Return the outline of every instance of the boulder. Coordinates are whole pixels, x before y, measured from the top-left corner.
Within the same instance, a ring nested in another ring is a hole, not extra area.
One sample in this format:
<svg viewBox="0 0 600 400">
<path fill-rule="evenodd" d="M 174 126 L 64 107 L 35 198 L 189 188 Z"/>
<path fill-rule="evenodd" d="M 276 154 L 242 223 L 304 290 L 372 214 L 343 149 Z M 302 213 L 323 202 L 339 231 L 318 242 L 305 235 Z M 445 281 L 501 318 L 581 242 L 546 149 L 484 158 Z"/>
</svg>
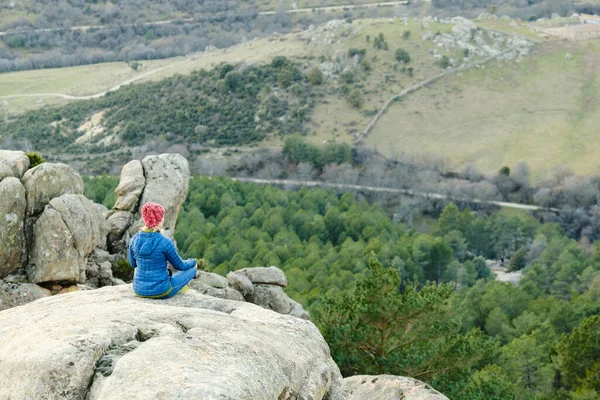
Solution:
<svg viewBox="0 0 600 400">
<path fill-rule="evenodd" d="M 135 296 L 129 284 L 90 291 L 80 291 L 42 299 L 21 307 L 0 312 L 0 398 L 23 399 L 129 399 L 264 399 L 343 399 L 342 380 L 339 370 L 331 358 L 328 345 L 312 322 L 274 313 L 251 304 L 212 298 L 191 290 L 167 300 L 142 299 Z"/>
<path fill-rule="evenodd" d="M 144 170 L 141 161 L 137 160 L 133 160 L 128 163 L 121 169 L 120 182 L 115 191 L 117 198 L 114 208 L 115 210 L 128 211 L 134 211 L 137 206 L 146 183 L 146 179 L 144 175 Z"/>
<path fill-rule="evenodd" d="M 165 218 L 164 227 L 165 233 L 171 237 L 174 231 L 178 214 L 188 194 L 190 173 L 188 161 L 183 156 L 176 154 L 162 154 L 145 157 L 142 161 L 146 182 L 139 206 L 149 202 L 157 203 L 165 208 Z M 136 215 L 137 222 L 130 229 L 131 237 L 135 234 L 143 224 L 139 211 Z"/>
<path fill-rule="evenodd" d="M 244 296 L 250 295 L 254 292 L 254 288 L 252 282 L 244 275 L 238 274 L 234 272 L 227 273 L 227 279 L 230 285 L 233 289 L 237 290 Z"/>
<path fill-rule="evenodd" d="M 30 255 L 30 259 L 33 265 L 30 274 L 30 279 L 35 283 L 55 281 L 67 281 L 74 282 L 80 279 L 81 258 L 76 248 L 73 235 L 65 223 L 61 214 L 51 207 L 47 207 L 34 226 L 33 233 L 33 249 Z"/>
<path fill-rule="evenodd" d="M 35 284 L 18 282 L 11 282 L 0 280 L 0 311 L 14 307 L 20 306 L 41 298 L 52 295 L 50 291 Z"/>
<path fill-rule="evenodd" d="M 24 175 L 22 181 L 27 193 L 27 215 L 30 216 L 43 212 L 44 208 L 53 198 L 58 197 L 64 194 L 83 194 L 84 186 L 83 181 L 79 174 L 72 168 L 64 164 L 58 163 L 43 163 L 27 171 Z"/>
<path fill-rule="evenodd" d="M 210 296 L 223 299 L 244 302 L 245 300 L 243 295 L 238 291 L 229 287 L 223 288 L 216 288 L 201 282 L 196 279 L 190 282 L 189 286 L 200 293 Z"/>
<path fill-rule="evenodd" d="M 123 235 L 131 223 L 132 214 L 127 211 L 116 211 L 111 214 L 106 221 L 107 221 L 108 225 L 108 242 L 111 243 L 120 239 Z"/>
<path fill-rule="evenodd" d="M 24 223 L 26 207 L 26 195 L 25 190 L 20 181 L 14 177 L 9 177 L 0 181 L 0 277 L 1 279 L 22 266 L 22 257 L 25 245 L 24 227 Z"/>
<path fill-rule="evenodd" d="M 227 279 L 218 274 L 201 271 L 197 271 L 197 276 L 196 281 L 210 286 L 216 288 L 224 288 L 228 287 L 229 283 Z"/>
<path fill-rule="evenodd" d="M 358 375 L 343 379 L 344 392 L 346 400 L 386 400 L 399 399 L 422 400 L 448 400 L 448 398 L 435 390 L 430 386 L 415 379 L 398 376 L 384 375 L 374 376 Z"/>
<path fill-rule="evenodd" d="M 18 179 L 21 179 L 29 167 L 30 165 L 30 161 L 25 152 L 21 151 L 0 150 L 0 181 L 5 178 L 10 177 L 14 177 Z"/>
<path fill-rule="evenodd" d="M 309 318 L 309 313 L 305 310 L 301 304 L 291 299 L 289 299 L 289 300 L 291 307 L 289 313 L 288 311 L 288 315 L 294 316 L 294 317 L 308 320 Z"/>
<path fill-rule="evenodd" d="M 96 248 L 90 255 L 87 260 L 86 269 L 86 277 L 85 283 L 89 286 L 96 288 L 98 287 L 116 285 L 125 283 L 121 280 L 113 277 L 112 266 L 114 260 L 114 256 L 104 250 Z"/>
<path fill-rule="evenodd" d="M 253 293 L 246 297 L 247 301 L 248 301 L 265 308 L 283 314 L 287 314 L 291 311 L 292 307 L 291 301 L 280 286 L 255 284 Z"/>
<path fill-rule="evenodd" d="M 284 287 L 287 286 L 287 279 L 284 273 L 279 269 L 273 266 L 267 268 L 263 267 L 246 268 L 235 271 L 235 273 L 245 276 L 254 284 L 267 284 L 276 285 Z"/>
<path fill-rule="evenodd" d="M 73 236 L 75 248 L 79 251 L 82 258 L 87 257 L 95 248 L 106 249 L 106 238 L 109 231 L 109 227 L 104 216 L 107 212 L 106 208 L 93 202 L 82 195 L 66 194 L 50 200 L 50 206 L 61 214 L 64 222 Z"/>
</svg>

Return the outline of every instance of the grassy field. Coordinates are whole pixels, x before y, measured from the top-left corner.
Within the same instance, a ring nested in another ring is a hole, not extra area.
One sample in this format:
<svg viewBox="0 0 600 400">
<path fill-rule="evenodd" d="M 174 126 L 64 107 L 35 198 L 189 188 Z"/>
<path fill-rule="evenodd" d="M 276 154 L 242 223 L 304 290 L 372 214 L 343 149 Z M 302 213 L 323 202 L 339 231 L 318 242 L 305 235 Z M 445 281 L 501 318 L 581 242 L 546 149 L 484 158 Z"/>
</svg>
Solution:
<svg viewBox="0 0 600 400">
<path fill-rule="evenodd" d="M 474 162 L 485 172 L 494 172 L 504 165 L 514 166 L 522 161 L 527 162 L 535 173 L 536 180 L 547 178 L 552 168 L 558 165 L 568 165 L 578 173 L 587 174 L 597 173 L 599 165 L 600 133 L 598 129 L 600 122 L 600 82 L 598 75 L 600 66 L 599 41 L 579 43 L 549 43 L 542 46 L 538 54 L 528 57 L 521 63 L 501 62 L 476 70 L 449 77 L 392 106 L 366 141 L 383 151 L 443 155 L 454 170 Z M 567 52 L 572 55 L 572 59 L 564 58 Z"/>
<path fill-rule="evenodd" d="M 308 48 L 299 42 L 266 39 L 262 39 L 239 46 L 232 49 L 161 60 L 142 61 L 142 67 L 135 71 L 124 62 L 108 63 L 65 68 L 26 71 L 0 74 L 0 112 L 15 113 L 43 107 L 63 104 L 68 101 L 58 96 L 45 96 L 18 97 L 18 95 L 45 94 L 62 94 L 74 96 L 87 96 L 103 92 L 131 79 L 142 78 L 134 82 L 138 83 L 162 79 L 178 74 L 187 74 L 194 70 L 203 68 L 208 69 L 222 62 L 269 61 L 276 55 L 303 56 L 308 53 Z"/>
</svg>

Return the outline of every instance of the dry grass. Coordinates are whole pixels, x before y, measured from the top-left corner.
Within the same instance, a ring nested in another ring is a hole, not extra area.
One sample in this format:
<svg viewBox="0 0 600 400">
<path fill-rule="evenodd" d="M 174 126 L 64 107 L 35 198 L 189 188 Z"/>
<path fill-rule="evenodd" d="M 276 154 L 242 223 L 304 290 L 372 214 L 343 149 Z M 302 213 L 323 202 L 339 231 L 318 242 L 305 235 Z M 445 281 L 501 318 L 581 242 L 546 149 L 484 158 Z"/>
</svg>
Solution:
<svg viewBox="0 0 600 400">
<path fill-rule="evenodd" d="M 600 113 L 600 82 L 598 78 L 598 45 L 594 42 L 572 44 L 545 44 L 538 54 L 528 57 L 523 63 L 502 62 L 445 79 L 392 106 L 368 138 L 368 143 L 388 153 L 403 152 L 418 154 L 435 154 L 449 160 L 452 168 L 458 169 L 474 162 L 485 172 L 494 172 L 504 165 L 514 166 L 523 160 L 529 164 L 538 180 L 546 178 L 553 167 L 564 164 L 583 174 L 597 173 L 600 162 Z M 566 51 L 574 56 L 570 61 L 565 58 Z"/>
</svg>

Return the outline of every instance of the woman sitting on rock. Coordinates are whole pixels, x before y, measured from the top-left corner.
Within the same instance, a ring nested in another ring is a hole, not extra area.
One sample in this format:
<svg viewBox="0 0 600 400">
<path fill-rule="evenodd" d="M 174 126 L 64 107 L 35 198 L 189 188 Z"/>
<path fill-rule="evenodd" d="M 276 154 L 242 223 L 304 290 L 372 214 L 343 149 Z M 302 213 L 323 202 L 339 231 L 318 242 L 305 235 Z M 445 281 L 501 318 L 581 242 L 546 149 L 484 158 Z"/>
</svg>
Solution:
<svg viewBox="0 0 600 400">
<path fill-rule="evenodd" d="M 145 226 L 130 241 L 128 256 L 131 265 L 135 270 L 133 284 L 134 291 L 138 296 L 146 298 L 166 299 L 172 297 L 179 292 L 183 293 L 189 289 L 187 285 L 196 275 L 197 268 L 196 261 L 192 259 L 182 260 L 178 253 L 172 240 L 161 233 L 165 212 L 164 208 L 158 204 L 148 202 L 142 208 L 141 213 Z M 167 260 L 178 272 L 173 275 L 167 266 Z"/>
</svg>

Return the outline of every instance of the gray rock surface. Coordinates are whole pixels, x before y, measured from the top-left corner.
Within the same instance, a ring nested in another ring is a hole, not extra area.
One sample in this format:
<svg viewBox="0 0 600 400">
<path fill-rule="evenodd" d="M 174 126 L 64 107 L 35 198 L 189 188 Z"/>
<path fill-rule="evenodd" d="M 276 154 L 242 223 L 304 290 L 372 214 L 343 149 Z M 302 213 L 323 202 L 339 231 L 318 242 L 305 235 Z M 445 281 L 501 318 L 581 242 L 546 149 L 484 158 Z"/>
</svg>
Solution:
<svg viewBox="0 0 600 400">
<path fill-rule="evenodd" d="M 148 202 L 153 202 L 162 205 L 165 209 L 165 217 L 164 228 L 167 235 L 171 236 L 174 231 L 178 214 L 188 194 L 190 173 L 188 161 L 182 156 L 178 154 L 162 154 L 157 156 L 149 156 L 143 159 L 142 163 L 145 175 L 146 182 L 140 202 L 139 207 Z M 136 215 L 137 223 L 132 226 L 131 235 L 135 234 L 143 224 L 139 212 Z"/>
<path fill-rule="evenodd" d="M 14 177 L 20 180 L 29 167 L 30 161 L 25 152 L 21 151 L 0 150 L 0 181 L 5 178 L 10 177 Z"/>
<path fill-rule="evenodd" d="M 104 207 L 93 202 L 82 195 L 66 194 L 50 201 L 50 206 L 57 211 L 61 213 L 63 219 L 73 236 L 75 246 L 83 257 L 86 257 L 96 248 L 106 249 L 106 238 L 109 231 L 109 227 L 106 221 L 105 216 L 108 210 Z"/>
<path fill-rule="evenodd" d="M 25 245 L 24 227 L 24 223 L 26 207 L 26 195 L 25 190 L 18 178 L 8 177 L 0 181 L 0 277 L 1 279 L 22 266 L 22 258 Z"/>
<path fill-rule="evenodd" d="M 228 287 L 229 283 L 227 279 L 218 274 L 201 271 L 197 271 L 197 276 L 196 281 L 197 281 L 215 288 L 224 288 Z"/>
<path fill-rule="evenodd" d="M 120 182 L 115 191 L 117 198 L 114 208 L 115 210 L 132 211 L 136 208 L 146 183 L 144 172 L 141 161 L 137 160 L 133 160 L 128 163 L 121 169 Z"/>
<path fill-rule="evenodd" d="M 35 222 L 33 234 L 33 244 L 30 258 L 32 262 L 30 274 L 35 283 L 54 281 L 83 282 L 86 278 L 85 274 L 88 256 L 96 249 L 105 249 L 108 226 L 104 216 L 107 211 L 104 207 L 96 204 L 82 195 L 66 194 L 50 201 L 39 219 Z"/>
<path fill-rule="evenodd" d="M 133 214 L 127 211 L 116 211 L 107 218 L 107 222 L 109 226 L 109 231 L 108 242 L 113 243 L 119 240 L 127 230 L 131 223 Z"/>
<path fill-rule="evenodd" d="M 27 215 L 30 216 L 43 212 L 45 206 L 54 198 L 59 197 L 64 194 L 83 194 L 84 186 L 83 181 L 79 174 L 72 168 L 64 164 L 58 163 L 43 163 L 27 171 L 24 175 L 22 181 L 27 193 Z"/>
<path fill-rule="evenodd" d="M 32 268 L 30 272 L 30 279 L 35 283 L 55 281 L 70 281 L 74 282 L 79 280 L 81 263 L 79 253 L 75 247 L 74 238 L 64 221 L 62 215 L 51 207 L 47 207 L 41 216 L 34 225 L 33 234 L 34 239 L 33 244 L 33 250 L 29 260 L 32 262 Z"/>
<path fill-rule="evenodd" d="M 223 288 L 216 288 L 201 282 L 197 280 L 192 280 L 189 284 L 190 287 L 195 290 L 202 294 L 219 298 L 223 299 L 236 301 L 245 302 L 244 296 L 238 291 L 229 287 Z"/>
<path fill-rule="evenodd" d="M 346 400 L 398 400 L 402 399 L 419 400 L 448 400 L 448 398 L 435 390 L 430 386 L 415 379 L 406 377 L 386 375 L 373 376 L 363 375 L 359 375 L 344 379 L 344 392 Z"/>
<path fill-rule="evenodd" d="M 265 284 L 278 285 L 283 287 L 287 286 L 287 279 L 284 273 L 279 269 L 273 266 L 267 268 L 265 267 L 243 268 L 245 269 L 236 270 L 235 273 L 241 275 L 246 276 L 252 283 L 257 284 Z"/>
<path fill-rule="evenodd" d="M 251 295 L 254 291 L 254 287 L 251 281 L 244 275 L 238 274 L 234 272 L 227 273 L 227 279 L 230 285 L 233 289 L 237 290 L 244 296 Z"/>
<path fill-rule="evenodd" d="M 250 295 L 246 297 L 248 301 L 265 308 L 283 314 L 288 314 L 291 310 L 292 306 L 289 298 L 283 291 L 282 287 L 275 285 L 270 285 L 254 284 L 254 292 Z"/>
<path fill-rule="evenodd" d="M 41 298 L 52 295 L 50 291 L 37 285 L 30 283 L 8 282 L 9 281 L 0 280 L 0 311 L 14 307 L 20 306 Z"/>
<path fill-rule="evenodd" d="M 250 304 L 217 299 L 191 291 L 168 300 L 149 300 L 135 297 L 129 284 L 90 291 L 81 291 L 42 299 L 21 307 L 0 312 L 0 397 L 13 400 L 48 399 L 130 400 L 143 399 L 317 399 L 343 400 L 341 376 L 329 353 L 329 348 L 318 330 L 311 322 L 271 312 Z"/>
</svg>

